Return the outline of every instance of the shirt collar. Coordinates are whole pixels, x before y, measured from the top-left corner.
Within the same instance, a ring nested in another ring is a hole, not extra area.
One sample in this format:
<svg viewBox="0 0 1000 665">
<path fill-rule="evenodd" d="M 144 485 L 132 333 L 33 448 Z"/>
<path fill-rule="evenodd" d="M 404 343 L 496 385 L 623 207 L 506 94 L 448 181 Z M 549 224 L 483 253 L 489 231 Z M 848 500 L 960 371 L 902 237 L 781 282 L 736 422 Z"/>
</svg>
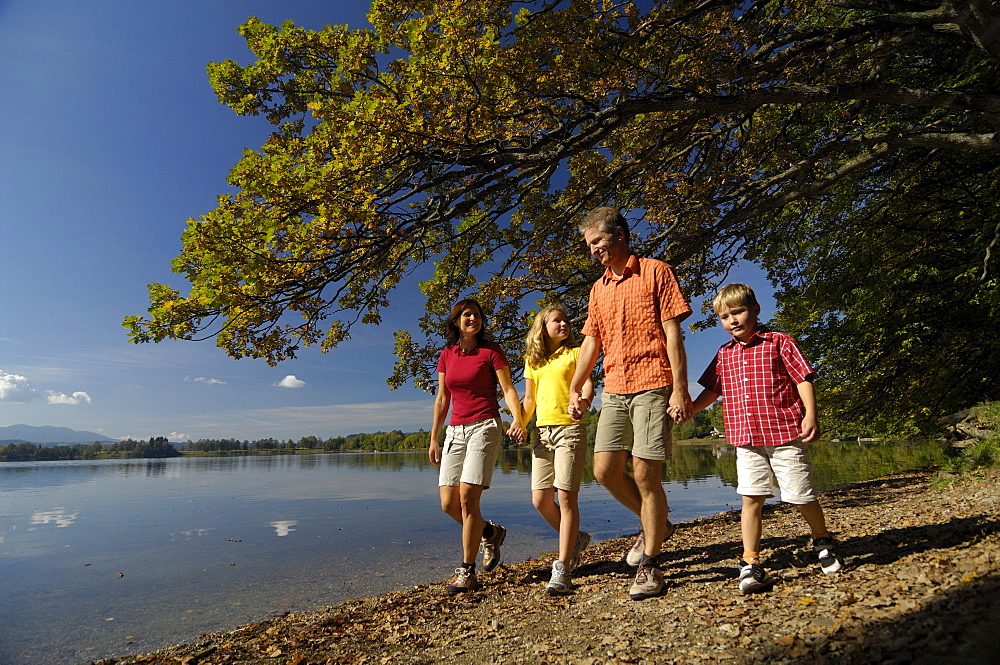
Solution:
<svg viewBox="0 0 1000 665">
<path fill-rule="evenodd" d="M 638 257 L 634 254 L 630 254 L 622 274 L 620 278 L 616 278 L 610 267 L 607 267 L 602 277 L 605 284 L 609 282 L 619 281 L 627 277 L 632 274 L 640 274 L 640 263 Z"/>
<path fill-rule="evenodd" d="M 727 342 L 723 346 L 727 348 L 732 348 L 738 345 L 741 345 L 745 347 L 749 347 L 769 338 L 770 331 L 765 325 L 757 323 L 758 325 L 754 332 L 746 343 L 742 344 L 737 338 L 733 337 Z"/>
</svg>

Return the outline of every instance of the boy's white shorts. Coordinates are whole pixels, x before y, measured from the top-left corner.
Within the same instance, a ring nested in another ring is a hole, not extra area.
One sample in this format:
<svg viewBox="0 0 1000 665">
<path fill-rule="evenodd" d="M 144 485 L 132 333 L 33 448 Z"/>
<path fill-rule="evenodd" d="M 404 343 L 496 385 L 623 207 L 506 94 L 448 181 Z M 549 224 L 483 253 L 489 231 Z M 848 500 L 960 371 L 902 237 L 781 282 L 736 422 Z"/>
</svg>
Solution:
<svg viewBox="0 0 1000 665">
<path fill-rule="evenodd" d="M 797 439 L 780 446 L 737 446 L 737 458 L 738 494 L 748 496 L 774 496 L 775 480 L 781 495 L 781 500 L 798 506 L 818 499 L 813 480 L 811 462 L 807 445 Z"/>
</svg>

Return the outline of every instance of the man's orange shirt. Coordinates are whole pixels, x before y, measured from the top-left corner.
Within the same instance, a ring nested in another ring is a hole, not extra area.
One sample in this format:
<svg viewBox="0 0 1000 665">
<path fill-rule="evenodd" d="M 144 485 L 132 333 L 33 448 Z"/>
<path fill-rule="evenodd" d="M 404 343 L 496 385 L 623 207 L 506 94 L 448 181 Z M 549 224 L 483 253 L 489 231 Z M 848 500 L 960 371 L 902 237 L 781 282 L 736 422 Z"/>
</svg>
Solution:
<svg viewBox="0 0 1000 665">
<path fill-rule="evenodd" d="M 632 254 L 621 277 L 617 278 L 609 267 L 591 289 L 587 320 L 582 333 L 600 339 L 603 347 L 605 376 L 604 389 L 611 394 L 632 394 L 673 384 L 662 321 L 678 317 L 683 321 L 692 311 L 681 291 L 672 267 L 657 259 L 639 258 Z"/>
</svg>

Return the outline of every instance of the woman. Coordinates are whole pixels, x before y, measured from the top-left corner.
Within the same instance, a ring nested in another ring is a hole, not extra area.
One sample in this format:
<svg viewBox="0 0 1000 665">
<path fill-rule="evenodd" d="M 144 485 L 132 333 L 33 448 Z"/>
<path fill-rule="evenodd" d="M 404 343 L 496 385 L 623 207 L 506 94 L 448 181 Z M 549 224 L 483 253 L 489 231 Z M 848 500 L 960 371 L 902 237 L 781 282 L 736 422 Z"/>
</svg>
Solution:
<svg viewBox="0 0 1000 665">
<path fill-rule="evenodd" d="M 500 561 L 500 548 L 506 536 L 506 528 L 483 519 L 480 509 L 481 493 L 489 487 L 503 435 L 496 389 L 499 384 L 513 421 L 506 434 L 520 442 L 525 440 L 519 398 L 511 378 L 508 360 L 499 345 L 485 339 L 486 322 L 479 303 L 471 298 L 455 303 L 449 315 L 446 331 L 446 343 L 438 362 L 438 386 L 430 435 L 429 457 L 432 464 L 440 466 L 439 488 L 442 509 L 462 526 L 463 561 L 447 591 L 452 595 L 477 589 L 476 559 L 480 546 L 483 551 L 483 570 L 492 571 Z M 441 429 L 450 407 L 451 419 L 446 431 L 443 451 L 439 442 Z"/>
</svg>

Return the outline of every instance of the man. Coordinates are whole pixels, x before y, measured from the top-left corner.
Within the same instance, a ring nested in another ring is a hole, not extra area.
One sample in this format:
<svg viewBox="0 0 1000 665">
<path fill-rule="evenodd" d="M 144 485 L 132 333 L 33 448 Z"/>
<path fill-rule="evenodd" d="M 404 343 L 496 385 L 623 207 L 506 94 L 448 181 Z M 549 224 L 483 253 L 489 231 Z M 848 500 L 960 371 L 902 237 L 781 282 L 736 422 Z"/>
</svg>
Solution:
<svg viewBox="0 0 1000 665">
<path fill-rule="evenodd" d="M 578 417 L 591 406 L 580 394 L 603 349 L 605 374 L 601 413 L 596 435 L 594 461 L 595 477 L 619 502 L 639 516 L 641 525 L 640 537 L 625 558 L 638 571 L 628 594 L 635 601 L 662 594 L 665 589 L 660 559 L 662 542 L 673 534 L 674 526 L 669 522 L 667 499 L 661 482 L 663 462 L 670 458 L 672 418 L 679 421 L 690 416 L 692 405 L 688 390 L 686 360 L 680 323 L 692 310 L 683 296 L 671 266 L 659 260 L 635 257 L 629 246 L 629 230 L 625 219 L 617 208 L 599 207 L 587 214 L 578 227 L 591 253 L 607 270 L 591 289 L 588 314 L 576 372 L 570 387 L 570 416 Z M 628 455 L 632 455 L 633 477 L 626 474 Z"/>
</svg>

